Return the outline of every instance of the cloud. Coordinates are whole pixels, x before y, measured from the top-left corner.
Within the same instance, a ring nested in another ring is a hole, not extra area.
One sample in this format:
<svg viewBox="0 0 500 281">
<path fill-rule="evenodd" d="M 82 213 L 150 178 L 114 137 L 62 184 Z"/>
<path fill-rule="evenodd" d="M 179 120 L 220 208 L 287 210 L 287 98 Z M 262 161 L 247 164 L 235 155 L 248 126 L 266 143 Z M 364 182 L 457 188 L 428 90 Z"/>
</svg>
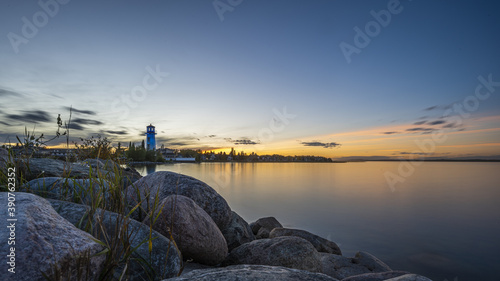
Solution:
<svg viewBox="0 0 500 281">
<path fill-rule="evenodd" d="M 233 143 L 237 145 L 241 144 L 246 145 L 254 145 L 258 144 L 258 143 L 251 140 L 244 139 L 246 140 L 234 140 Z"/>
<path fill-rule="evenodd" d="M 103 131 L 106 133 L 118 135 L 124 135 L 128 134 L 128 132 L 124 130 L 119 131 L 109 130 L 107 131 Z"/>
<path fill-rule="evenodd" d="M 215 135 L 208 135 L 209 138 L 213 138 L 217 136 Z"/>
<path fill-rule="evenodd" d="M 95 111 L 85 110 L 80 110 L 73 107 L 74 108 L 69 107 L 65 106 L 67 107 L 63 107 L 64 109 L 69 111 L 71 108 L 72 112 L 73 112 L 89 115 L 96 115 L 96 112 Z"/>
<path fill-rule="evenodd" d="M 69 129 L 78 130 L 83 130 L 86 128 L 76 123 L 70 123 L 69 125 Z"/>
<path fill-rule="evenodd" d="M 455 124 L 457 123 L 449 123 L 445 125 L 441 128 L 454 128 L 459 127 Z"/>
<path fill-rule="evenodd" d="M 446 121 L 442 120 L 438 120 L 430 122 L 427 124 L 432 125 L 438 125 L 446 123 Z"/>
<path fill-rule="evenodd" d="M 326 148 L 332 148 L 337 147 L 342 145 L 340 144 L 335 142 L 325 143 L 317 141 L 312 141 L 314 142 L 300 142 L 305 146 L 321 147 Z"/>
<path fill-rule="evenodd" d="M 386 132 L 382 132 L 382 134 L 391 135 L 392 134 L 396 134 L 399 132 L 392 131 L 388 131 Z"/>
<path fill-rule="evenodd" d="M 23 96 L 23 94 L 16 92 L 0 88 L 0 97 L 11 96 Z"/>
<path fill-rule="evenodd" d="M 103 122 L 96 120 L 80 118 L 76 118 L 71 120 L 71 123 L 75 123 L 85 125 L 102 125 L 103 123 Z"/>
<path fill-rule="evenodd" d="M 399 152 L 399 154 L 404 155 L 426 155 L 429 153 L 417 152 Z"/>
<path fill-rule="evenodd" d="M 412 124 L 414 125 L 422 125 L 426 123 L 428 121 L 423 120 L 425 121 L 419 121 Z"/>
<path fill-rule="evenodd" d="M 456 103 L 450 103 L 452 104 L 444 105 L 436 105 L 425 108 L 424 111 L 442 110 L 446 110 L 452 108 L 452 106 Z"/>
<path fill-rule="evenodd" d="M 231 138 L 223 138 L 228 142 L 230 142 L 236 145 L 242 144 L 243 145 L 255 145 L 260 143 L 251 140 L 247 138 L 242 138 L 238 140 L 234 140 Z"/>
<path fill-rule="evenodd" d="M 405 131 L 418 131 L 425 132 L 432 131 L 435 129 L 430 128 L 417 127 L 413 128 L 410 128 Z"/>
<path fill-rule="evenodd" d="M 52 118 L 48 112 L 41 110 L 35 110 L 33 111 L 22 111 L 25 113 L 21 114 L 10 114 L 6 115 L 6 119 L 7 118 L 14 121 L 28 122 L 32 122 L 36 123 L 41 122 L 49 122 L 54 121 L 54 123 L 56 122 L 56 118 Z"/>
<path fill-rule="evenodd" d="M 163 144 L 168 147 L 169 146 L 184 146 L 195 145 L 199 145 L 199 143 L 196 138 L 195 138 L 191 136 L 186 136 L 182 137 L 182 136 L 177 138 L 159 137 L 156 138 L 156 142 L 160 145 Z M 144 134 L 140 135 L 144 137 Z"/>
</svg>

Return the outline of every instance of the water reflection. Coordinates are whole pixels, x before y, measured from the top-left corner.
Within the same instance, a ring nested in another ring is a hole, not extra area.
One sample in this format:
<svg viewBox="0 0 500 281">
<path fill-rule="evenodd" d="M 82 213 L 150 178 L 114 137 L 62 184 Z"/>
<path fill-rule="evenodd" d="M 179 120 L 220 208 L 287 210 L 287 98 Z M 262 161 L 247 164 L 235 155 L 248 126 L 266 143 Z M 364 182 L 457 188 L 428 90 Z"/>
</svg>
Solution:
<svg viewBox="0 0 500 281">
<path fill-rule="evenodd" d="M 232 208 L 248 221 L 253 221 L 260 217 L 275 216 L 286 226 L 304 229 L 337 242 L 346 255 L 352 255 L 359 250 L 368 251 L 381 258 L 394 268 L 423 274 L 435 280 L 452 280 L 456 276 L 461 280 L 498 280 L 500 259 L 496 253 L 500 251 L 500 216 L 500 188 L 500 163 L 442 163 L 434 162 L 424 163 L 416 169 L 414 174 L 392 192 L 383 176 L 385 171 L 397 171 L 398 162 L 367 162 L 363 163 L 227 163 L 173 164 L 156 166 L 156 171 L 168 170 L 192 176 L 208 183 L 224 197 Z M 140 167 L 141 174 L 150 173 L 154 168 Z"/>
</svg>

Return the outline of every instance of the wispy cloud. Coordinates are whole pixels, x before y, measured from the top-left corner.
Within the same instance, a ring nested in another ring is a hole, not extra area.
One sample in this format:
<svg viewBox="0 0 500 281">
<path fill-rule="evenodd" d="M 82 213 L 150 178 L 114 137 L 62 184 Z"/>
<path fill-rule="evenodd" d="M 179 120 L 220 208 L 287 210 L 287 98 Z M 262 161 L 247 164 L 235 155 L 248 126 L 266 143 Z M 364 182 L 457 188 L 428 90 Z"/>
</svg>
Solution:
<svg viewBox="0 0 500 281">
<path fill-rule="evenodd" d="M 77 123 L 72 123 L 74 122 L 70 123 L 68 127 L 70 128 L 68 129 L 79 130 L 84 130 L 85 128 L 85 127 Z"/>
<path fill-rule="evenodd" d="M 94 111 L 88 110 L 80 110 L 73 107 L 74 108 L 69 107 L 65 106 L 67 107 L 63 107 L 64 109 L 69 111 L 71 108 L 72 112 L 74 112 L 82 114 L 90 115 L 94 115 L 98 114 Z"/>
<path fill-rule="evenodd" d="M 71 123 L 75 123 L 83 125 L 101 125 L 104 123 L 102 122 L 97 120 L 89 119 L 80 118 L 76 118 L 71 120 Z"/>
<path fill-rule="evenodd" d="M 8 90 L 1 88 L 0 89 L 0 97 L 13 96 L 23 96 L 23 94 L 21 94 L 21 93 Z"/>
<path fill-rule="evenodd" d="M 117 131 L 115 130 L 108 130 L 103 132 L 105 132 L 105 133 L 117 135 L 124 135 L 128 134 L 128 132 L 124 130 Z"/>
<path fill-rule="evenodd" d="M 234 140 L 233 143 L 237 145 L 241 144 L 244 145 L 254 145 L 258 144 L 257 142 L 250 140 Z"/>
<path fill-rule="evenodd" d="M 228 142 L 230 142 L 236 145 L 255 145 L 260 143 L 255 141 L 254 141 L 247 138 L 243 138 L 235 140 L 234 140 L 231 138 L 223 138 Z"/>
<path fill-rule="evenodd" d="M 447 122 L 443 120 L 435 120 L 437 121 L 428 122 L 428 125 L 437 125 L 444 124 Z"/>
<path fill-rule="evenodd" d="M 311 142 L 301 142 L 302 145 L 311 147 L 315 147 L 332 148 L 341 146 L 341 144 L 334 142 L 325 142 L 313 141 Z"/>
<path fill-rule="evenodd" d="M 411 132 L 415 132 L 419 131 L 424 132 L 432 131 L 435 129 L 430 128 L 417 127 L 413 128 L 409 128 L 405 130 Z"/>
<path fill-rule="evenodd" d="M 52 118 L 50 114 L 48 112 L 41 110 L 35 110 L 33 111 L 25 111 L 24 110 L 22 114 L 9 114 L 5 115 L 6 118 L 11 120 L 13 121 L 28 122 L 32 122 L 34 123 L 56 121 L 56 118 Z"/>
</svg>

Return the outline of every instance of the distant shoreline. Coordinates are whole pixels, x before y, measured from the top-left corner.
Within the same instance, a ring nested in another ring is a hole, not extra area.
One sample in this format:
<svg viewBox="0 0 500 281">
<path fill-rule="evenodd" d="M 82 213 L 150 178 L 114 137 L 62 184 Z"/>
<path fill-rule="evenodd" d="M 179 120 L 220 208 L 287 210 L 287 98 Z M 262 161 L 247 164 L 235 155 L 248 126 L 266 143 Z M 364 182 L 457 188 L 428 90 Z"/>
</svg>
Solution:
<svg viewBox="0 0 500 281">
<path fill-rule="evenodd" d="M 500 160 L 492 160 L 476 159 L 466 160 L 444 159 L 432 159 L 428 160 L 408 159 L 390 159 L 370 160 L 366 160 L 360 159 L 358 160 L 334 160 L 331 162 L 325 162 L 317 161 L 319 162 L 309 161 L 258 161 L 254 162 L 236 161 L 212 161 L 190 162 L 147 162 L 143 161 L 139 162 L 130 162 L 129 165 L 152 165 L 165 164 L 188 163 L 196 164 L 207 163 L 329 163 L 333 164 L 346 163 L 374 162 L 397 162 L 401 161 L 420 162 L 500 162 Z"/>
</svg>

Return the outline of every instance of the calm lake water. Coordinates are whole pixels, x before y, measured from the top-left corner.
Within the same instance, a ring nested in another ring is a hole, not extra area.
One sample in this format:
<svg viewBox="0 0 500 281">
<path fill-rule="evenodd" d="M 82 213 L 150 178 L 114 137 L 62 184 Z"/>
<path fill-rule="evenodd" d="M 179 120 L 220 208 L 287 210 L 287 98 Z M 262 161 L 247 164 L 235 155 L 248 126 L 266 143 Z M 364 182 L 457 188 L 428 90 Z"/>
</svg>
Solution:
<svg viewBox="0 0 500 281">
<path fill-rule="evenodd" d="M 384 261 L 394 269 L 410 271 L 424 275 L 436 281 L 500 280 L 500 163 L 462 162 L 426 162 L 416 168 L 414 173 L 402 183 L 396 185 L 394 190 L 390 189 L 384 176 L 385 171 L 397 172 L 400 162 L 365 162 L 361 163 L 227 163 L 171 164 L 135 167 L 143 175 L 157 171 L 171 171 L 191 176 L 206 182 L 225 198 L 233 210 L 249 222 L 265 216 L 274 216 L 286 227 L 304 229 L 336 242 L 347 257 L 360 250 L 370 252 Z"/>
</svg>

